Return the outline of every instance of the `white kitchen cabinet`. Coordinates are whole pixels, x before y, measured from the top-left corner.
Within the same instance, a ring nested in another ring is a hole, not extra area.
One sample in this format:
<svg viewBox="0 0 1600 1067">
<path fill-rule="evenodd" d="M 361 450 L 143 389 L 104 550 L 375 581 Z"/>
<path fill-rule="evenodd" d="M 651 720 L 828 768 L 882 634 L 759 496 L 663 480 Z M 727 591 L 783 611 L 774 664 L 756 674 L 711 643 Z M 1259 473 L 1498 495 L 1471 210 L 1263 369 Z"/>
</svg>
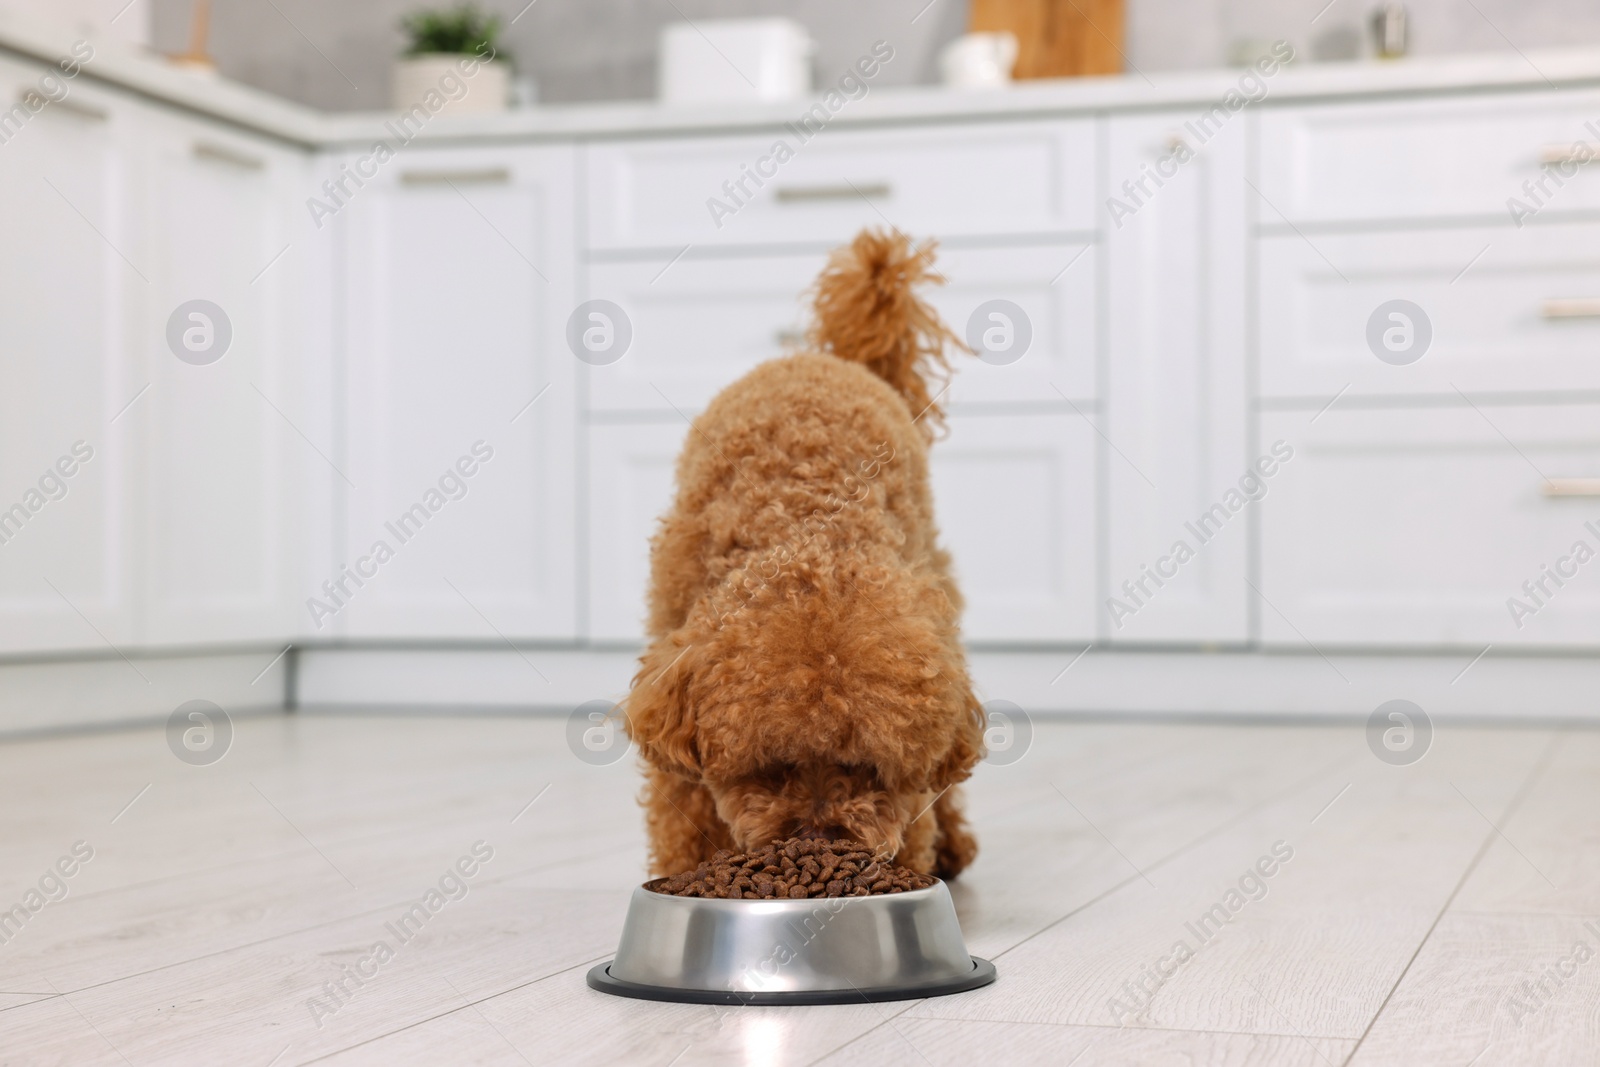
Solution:
<svg viewBox="0 0 1600 1067">
<path fill-rule="evenodd" d="M 1429 99 L 1264 108 L 1260 116 L 1260 190 L 1272 207 L 1263 210 L 1262 223 L 1282 224 L 1278 211 L 1295 223 L 1370 220 L 1438 220 L 1482 215 L 1507 224 L 1513 222 L 1508 200 L 1514 198 L 1551 216 L 1600 208 L 1600 178 L 1594 167 L 1565 162 L 1576 143 L 1600 152 L 1600 134 L 1586 124 L 1600 119 L 1600 93 L 1588 89 L 1576 91 L 1524 92 L 1490 96 L 1479 94 Z M 1567 172 L 1556 180 L 1544 176 L 1547 163 Z M 1543 189 L 1530 193 L 1523 184 L 1543 181 Z"/>
<path fill-rule="evenodd" d="M 143 431 L 145 640 L 154 644 L 196 644 L 218 641 L 280 641 L 298 628 L 313 569 L 324 566 L 329 540 L 312 532 L 327 523 L 325 503 L 333 473 L 319 454 L 333 449 L 332 425 L 317 400 L 329 383 L 311 363 L 322 350 L 308 346 L 304 293 L 307 264 L 320 250 L 298 204 L 310 184 L 310 157 L 302 151 L 199 121 L 149 111 L 143 116 L 143 208 L 154 238 L 144 268 L 150 285 L 140 287 L 142 332 L 137 364 L 147 392 L 126 417 Z M 168 330 L 177 319 L 177 350 Z"/>
<path fill-rule="evenodd" d="M 1123 118 L 1111 123 L 1107 156 L 1112 190 L 1158 167 L 1174 171 L 1133 213 L 1105 219 L 1108 283 L 1106 432 L 1107 571 L 1099 634 L 1116 642 L 1157 641 L 1244 642 L 1249 636 L 1246 576 L 1249 544 L 1249 521 L 1238 518 L 1204 543 L 1187 528 L 1245 476 L 1250 466 L 1245 305 L 1237 280 L 1244 274 L 1247 244 L 1246 130 L 1242 122 L 1224 128 L 1202 145 L 1182 126 L 1186 113 Z M 1173 153 L 1181 136 L 1194 153 L 1184 164 Z M 1187 544 L 1195 555 L 1178 564 L 1178 543 Z M 1151 567 L 1167 576 L 1148 577 Z"/>
<path fill-rule="evenodd" d="M 590 184 L 587 238 L 592 249 L 665 249 L 674 254 L 688 244 L 696 247 L 803 242 L 823 246 L 846 241 L 862 228 L 895 226 L 915 236 L 1034 235 L 1090 230 L 1094 213 L 1095 138 L 1092 119 L 1065 121 L 1000 122 L 868 130 L 829 129 L 805 139 L 790 127 L 752 135 L 618 141 L 585 148 L 584 163 Z M 788 159 L 774 148 L 781 141 L 789 145 Z"/>
<path fill-rule="evenodd" d="M 0 414 L 0 650 L 89 649 L 108 654 L 138 638 L 135 568 L 139 560 L 135 506 L 142 477 L 137 420 L 123 411 L 145 385 L 129 358 L 140 331 L 136 315 L 149 289 L 150 247 L 132 194 L 139 154 L 137 107 L 78 78 L 66 99 L 19 121 L 9 112 L 0 157 L 0 204 L 4 205 L 0 283 L 6 307 L 0 315 L 0 345 L 6 368 Z M 0 98 L 10 103 L 37 82 L 43 67 L 0 60 Z"/>
<path fill-rule="evenodd" d="M 1295 451 L 1261 504 L 1262 642 L 1272 646 L 1458 647 L 1591 645 L 1600 640 L 1600 561 L 1561 563 L 1581 540 L 1600 553 L 1600 507 L 1600 406 L 1581 404 L 1539 407 L 1458 404 L 1450 407 L 1363 410 L 1336 406 L 1324 413 L 1273 412 L 1262 415 L 1262 437 L 1289 441 Z M 1547 566 L 1567 572 L 1561 587 L 1544 577 Z M 1536 603 L 1523 584 L 1544 580 Z M 1535 609 L 1532 615 L 1512 610 L 1512 597 Z M 1566 495 L 1552 496 L 1545 479 Z"/>
<path fill-rule="evenodd" d="M 960 415 L 951 419 L 951 436 L 934 444 L 930 466 L 942 543 L 951 552 L 967 603 L 962 631 L 969 640 L 1026 643 L 1090 640 L 1094 633 L 1094 433 L 1077 414 L 1036 414 Z M 590 591 L 589 638 L 604 642 L 636 642 L 642 637 L 648 576 L 648 541 L 672 499 L 674 466 L 689 426 L 679 420 L 590 426 L 587 563 Z"/>
<path fill-rule="evenodd" d="M 1333 396 L 1438 394 L 1458 400 L 1459 391 L 1549 395 L 1572 389 L 1600 389 L 1600 231 L 1594 222 L 1524 227 L 1474 227 L 1316 236 L 1314 247 L 1295 234 L 1262 238 L 1258 307 L 1261 394 L 1266 397 L 1303 399 L 1320 406 Z M 1398 299 L 1420 308 L 1395 311 L 1379 310 Z M 1376 350 L 1369 333 L 1374 316 L 1379 320 Z"/>
<path fill-rule="evenodd" d="M 990 302 L 1017 304 L 1031 344 L 1014 363 L 956 356 L 949 438 L 934 445 L 932 468 L 940 526 L 968 601 L 965 635 L 978 646 L 1071 643 L 1429 648 L 1600 647 L 1583 568 L 1536 603 L 1523 585 L 1573 561 L 1600 473 L 1595 346 L 1600 343 L 1599 171 L 1569 163 L 1575 141 L 1600 150 L 1600 89 L 1493 88 L 1333 103 L 1262 101 L 1196 145 L 1192 108 L 1142 98 L 1130 105 L 1029 90 L 996 114 L 975 100 L 876 102 L 872 125 L 829 128 L 756 182 L 743 176 L 789 131 L 767 110 L 726 128 L 669 115 L 592 127 L 571 116 L 431 128 L 426 138 L 376 161 L 361 119 L 302 128 L 321 147 L 293 145 L 154 100 L 79 77 L 66 100 L 0 126 L 0 196 L 7 205 L 0 346 L 14 356 L 0 408 L 0 605 L 0 653 L 298 640 L 639 641 L 648 574 L 648 544 L 691 416 L 732 379 L 800 342 L 825 255 L 868 225 L 939 239 L 944 286 L 927 294 L 957 334 L 992 326 Z M 1416 362 L 1380 361 L 1367 340 L 1372 312 L 1398 298 L 1427 313 L 1431 347 Z M 222 307 L 233 336 L 214 363 L 179 359 L 165 336 L 173 311 L 196 298 Z M 621 359 L 579 361 L 567 339 L 586 300 L 621 305 L 632 339 Z M 44 65 L 0 57 L 0 96 L 34 86 Z M 1137 199 L 1126 189 L 1172 153 L 1178 136 L 1194 154 Z M 1195 550 L 1152 594 L 1148 576 L 1181 540 Z M 1222 504 L 1230 517 L 1202 545 L 1193 527 Z M 742 179 L 749 187 L 719 220 L 707 207 Z M 1538 208 L 1517 226 L 1508 199 Z"/>
<path fill-rule="evenodd" d="M 700 411 L 719 390 L 762 361 L 801 347 L 810 318 L 810 290 L 827 260 L 824 253 L 701 258 L 690 256 L 592 264 L 588 269 L 587 298 L 613 301 L 627 315 L 632 335 L 628 351 L 614 363 L 585 367 L 590 411 Z M 992 364 L 951 350 L 953 380 L 946 404 L 1025 402 L 1063 403 L 1062 396 L 1091 404 L 1095 396 L 1096 250 L 1092 245 L 1071 242 L 1017 247 L 940 248 L 935 266 L 946 281 L 922 292 L 957 336 L 965 337 L 974 315 L 991 325 L 982 313 L 993 301 L 1006 300 L 1021 310 L 1020 322 L 1010 323 L 1016 344 L 1028 343 L 1017 359 Z"/>
<path fill-rule="evenodd" d="M 573 301 L 572 150 L 567 148 L 410 149 L 381 167 L 326 226 L 343 241 L 345 295 L 342 489 L 345 500 L 340 556 L 325 565 L 336 587 L 343 565 L 369 572 L 361 586 L 346 578 L 345 607 L 308 588 L 338 613 L 310 629 L 313 637 L 449 636 L 460 639 L 572 638 L 575 634 L 575 359 L 564 338 Z M 393 556 L 377 562 L 381 542 Z"/>
</svg>

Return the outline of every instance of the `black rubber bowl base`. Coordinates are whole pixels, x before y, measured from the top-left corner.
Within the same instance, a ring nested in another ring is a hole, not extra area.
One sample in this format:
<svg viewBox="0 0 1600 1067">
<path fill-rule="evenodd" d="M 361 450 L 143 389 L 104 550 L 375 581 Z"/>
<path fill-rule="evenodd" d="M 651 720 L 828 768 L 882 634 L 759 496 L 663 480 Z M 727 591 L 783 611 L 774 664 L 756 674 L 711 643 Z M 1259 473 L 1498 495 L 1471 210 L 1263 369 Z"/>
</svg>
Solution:
<svg viewBox="0 0 1600 1067">
<path fill-rule="evenodd" d="M 763 1006 L 816 1005 L 883 1002 L 934 997 L 969 991 L 991 984 L 996 978 L 996 969 L 991 962 L 973 956 L 974 971 L 967 976 L 929 985 L 864 989 L 745 992 L 731 990 L 685 989 L 637 984 L 613 978 L 609 972 L 610 962 L 597 965 L 587 973 L 587 983 L 590 988 L 612 995 L 661 1002 Z"/>
</svg>

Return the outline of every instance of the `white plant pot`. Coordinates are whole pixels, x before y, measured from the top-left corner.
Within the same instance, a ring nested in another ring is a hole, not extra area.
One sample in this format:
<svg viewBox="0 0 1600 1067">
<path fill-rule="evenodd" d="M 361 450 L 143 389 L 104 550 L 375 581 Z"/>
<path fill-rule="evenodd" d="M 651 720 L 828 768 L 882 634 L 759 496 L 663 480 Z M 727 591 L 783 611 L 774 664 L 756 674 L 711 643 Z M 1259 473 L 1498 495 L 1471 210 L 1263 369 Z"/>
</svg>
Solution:
<svg viewBox="0 0 1600 1067">
<path fill-rule="evenodd" d="M 405 112 L 421 104 L 432 114 L 458 114 L 505 111 L 508 104 L 510 72 L 507 64 L 478 60 L 475 56 L 439 53 L 403 57 L 397 60 L 392 70 L 391 103 L 393 108 Z"/>
</svg>

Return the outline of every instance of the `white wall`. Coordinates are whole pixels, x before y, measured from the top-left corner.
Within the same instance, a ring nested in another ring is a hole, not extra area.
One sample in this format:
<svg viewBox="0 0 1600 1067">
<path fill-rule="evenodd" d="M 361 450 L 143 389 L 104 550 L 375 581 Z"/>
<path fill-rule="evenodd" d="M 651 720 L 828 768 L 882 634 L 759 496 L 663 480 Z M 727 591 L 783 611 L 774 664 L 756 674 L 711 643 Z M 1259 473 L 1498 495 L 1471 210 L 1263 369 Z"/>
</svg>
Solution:
<svg viewBox="0 0 1600 1067">
<path fill-rule="evenodd" d="M 150 45 L 153 7 L 147 0 L 95 0 L 0 0 L 0 11 L 35 20 L 71 25 L 86 36 L 98 39 L 113 38 L 135 45 Z"/>
<path fill-rule="evenodd" d="M 1145 71 L 1217 66 L 1227 61 L 1230 43 L 1240 38 L 1288 40 L 1305 59 L 1323 56 L 1336 47 L 1340 35 L 1365 36 L 1366 20 L 1378 2 L 1371 0 L 1128 0 L 1129 59 Z M 1600 7 L 1586 0 L 1406 0 L 1414 55 L 1433 55 L 1475 52 L 1504 52 L 1568 46 L 1600 45 Z"/>
</svg>

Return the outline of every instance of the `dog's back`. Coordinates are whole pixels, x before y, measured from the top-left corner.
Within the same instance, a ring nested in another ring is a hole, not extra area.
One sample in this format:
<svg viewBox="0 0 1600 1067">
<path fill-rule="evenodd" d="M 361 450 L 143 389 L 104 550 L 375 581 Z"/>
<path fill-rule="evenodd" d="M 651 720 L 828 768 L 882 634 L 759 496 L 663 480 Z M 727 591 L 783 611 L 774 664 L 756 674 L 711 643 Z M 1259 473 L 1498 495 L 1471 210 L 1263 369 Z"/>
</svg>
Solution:
<svg viewBox="0 0 1600 1067">
<path fill-rule="evenodd" d="M 748 606 L 762 588 L 828 560 L 840 561 L 848 552 L 853 566 L 890 564 L 945 573 L 946 559 L 936 545 L 932 501 L 928 490 L 926 441 L 898 393 L 864 367 L 821 354 L 802 354 L 768 362 L 720 393 L 688 434 L 677 465 L 678 497 L 654 541 L 649 629 L 653 637 L 679 627 L 698 600 L 720 617 Z"/>
<path fill-rule="evenodd" d="M 960 595 L 947 579 L 948 559 L 937 546 L 931 497 L 927 484 L 926 445 L 944 421 L 940 397 L 949 369 L 943 349 L 959 342 L 915 292 L 919 284 L 943 282 L 931 269 L 932 245 L 917 251 L 904 236 L 866 232 L 835 254 L 815 286 L 815 320 L 807 338 L 812 351 L 766 362 L 724 389 L 695 422 L 678 460 L 676 501 L 653 542 L 649 632 L 654 637 L 680 626 L 697 597 L 742 598 L 755 583 L 739 569 L 754 563 L 760 583 L 776 579 L 775 564 L 822 555 L 835 548 L 875 555 L 874 547 L 891 549 L 906 565 L 935 569 L 959 611 Z"/>
</svg>

